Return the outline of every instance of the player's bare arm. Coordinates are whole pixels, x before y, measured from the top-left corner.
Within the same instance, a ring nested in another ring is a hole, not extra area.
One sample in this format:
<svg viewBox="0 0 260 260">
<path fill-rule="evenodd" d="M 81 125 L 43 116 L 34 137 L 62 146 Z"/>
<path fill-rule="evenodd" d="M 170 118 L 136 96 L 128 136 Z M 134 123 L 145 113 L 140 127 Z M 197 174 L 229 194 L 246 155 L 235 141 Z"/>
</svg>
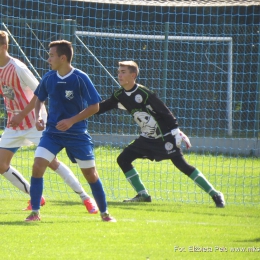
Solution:
<svg viewBox="0 0 260 260">
<path fill-rule="evenodd" d="M 35 103 L 35 102 L 37 98 L 38 97 L 34 96 L 25 108 L 18 114 L 13 116 L 11 120 L 10 121 L 9 125 L 13 127 L 15 127 L 19 126 L 22 121 L 29 113 L 30 112 L 34 109 Z"/>
<path fill-rule="evenodd" d="M 41 117 L 40 113 L 41 111 L 41 109 L 44 104 L 44 102 L 39 100 L 36 96 L 35 107 L 35 119 L 36 125 L 35 125 L 38 131 L 43 131 L 44 129 L 44 123 L 45 123 Z"/>
<path fill-rule="evenodd" d="M 70 118 L 61 120 L 57 123 L 56 128 L 61 131 L 65 131 L 67 130 L 73 125 L 78 122 L 88 118 L 98 112 L 99 108 L 99 103 L 91 105 L 90 106 L 83 110 L 78 114 Z"/>
</svg>

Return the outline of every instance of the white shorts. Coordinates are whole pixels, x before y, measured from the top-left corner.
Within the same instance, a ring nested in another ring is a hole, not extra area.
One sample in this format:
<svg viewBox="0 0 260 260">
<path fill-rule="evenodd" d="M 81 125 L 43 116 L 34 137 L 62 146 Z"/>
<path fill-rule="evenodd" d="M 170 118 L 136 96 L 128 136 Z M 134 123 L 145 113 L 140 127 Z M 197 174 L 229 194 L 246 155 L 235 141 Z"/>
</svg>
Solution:
<svg viewBox="0 0 260 260">
<path fill-rule="evenodd" d="M 38 145 L 40 141 L 40 139 L 42 135 L 42 131 L 38 131 L 35 126 L 33 128 L 26 130 L 15 130 L 7 128 L 6 127 L 0 139 L 0 147 L 5 148 L 13 148 L 25 146 Z"/>
</svg>

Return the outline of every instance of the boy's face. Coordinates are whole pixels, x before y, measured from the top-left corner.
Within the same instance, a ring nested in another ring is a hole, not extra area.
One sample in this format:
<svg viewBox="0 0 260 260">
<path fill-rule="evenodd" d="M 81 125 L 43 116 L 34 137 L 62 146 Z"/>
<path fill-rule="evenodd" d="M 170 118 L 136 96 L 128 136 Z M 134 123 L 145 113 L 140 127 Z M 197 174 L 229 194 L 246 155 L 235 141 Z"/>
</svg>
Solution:
<svg viewBox="0 0 260 260">
<path fill-rule="evenodd" d="M 0 44 L 0 55 L 5 54 L 7 51 L 7 45 L 5 44 Z"/>
<path fill-rule="evenodd" d="M 127 66 L 119 66 L 118 71 L 118 80 L 120 84 L 122 87 L 130 85 L 132 87 L 134 85 L 135 81 L 136 74 L 135 73 L 131 73 Z"/>
<path fill-rule="evenodd" d="M 55 45 L 55 47 L 51 47 L 49 50 L 49 55 L 48 62 L 50 65 L 52 70 L 54 70 L 58 71 L 62 64 L 63 58 L 64 60 L 64 55 L 58 56 L 57 51 L 56 52 L 57 48 Z"/>
</svg>

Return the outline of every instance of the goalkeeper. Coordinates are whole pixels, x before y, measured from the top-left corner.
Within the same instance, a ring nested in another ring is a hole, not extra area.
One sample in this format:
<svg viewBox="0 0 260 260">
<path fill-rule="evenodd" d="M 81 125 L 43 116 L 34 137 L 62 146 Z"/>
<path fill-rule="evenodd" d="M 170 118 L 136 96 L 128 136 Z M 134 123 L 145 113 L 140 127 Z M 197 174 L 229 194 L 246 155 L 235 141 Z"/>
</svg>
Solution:
<svg viewBox="0 0 260 260">
<path fill-rule="evenodd" d="M 189 138 L 180 130 L 176 119 L 163 102 L 152 91 L 141 85 L 136 83 L 136 79 L 139 73 L 138 65 L 133 61 L 124 61 L 119 63 L 118 74 L 118 81 L 122 87 L 114 92 L 110 98 L 101 102 L 98 114 L 101 114 L 109 110 L 116 108 L 127 110 L 133 117 L 135 121 L 141 128 L 141 133 L 139 137 L 128 145 L 118 157 L 117 162 L 124 173 L 126 177 L 137 193 L 134 198 L 124 200 L 124 202 L 151 202 L 151 197 L 141 180 L 137 170 L 133 167 L 132 162 L 138 158 L 147 159 L 158 161 L 170 159 L 177 168 L 191 179 L 202 189 L 211 196 L 217 207 L 221 208 L 225 207 L 225 202 L 223 194 L 215 189 L 198 169 L 187 163 L 181 151 L 181 142 L 184 141 L 188 150 L 191 146 Z"/>
</svg>

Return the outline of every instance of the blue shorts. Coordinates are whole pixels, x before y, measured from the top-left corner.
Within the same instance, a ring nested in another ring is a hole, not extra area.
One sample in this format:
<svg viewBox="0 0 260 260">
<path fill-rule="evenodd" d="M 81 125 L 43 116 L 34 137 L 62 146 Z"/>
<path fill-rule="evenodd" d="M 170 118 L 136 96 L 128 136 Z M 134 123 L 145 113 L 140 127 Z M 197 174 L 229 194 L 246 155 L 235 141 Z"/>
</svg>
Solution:
<svg viewBox="0 0 260 260">
<path fill-rule="evenodd" d="M 43 132 L 42 136 L 39 143 L 38 147 L 42 147 L 46 149 L 56 156 L 64 147 L 66 150 L 66 152 L 71 161 L 71 162 L 76 163 L 76 159 L 83 161 L 95 160 L 94 153 L 94 144 L 93 144 L 91 136 L 87 134 L 86 133 L 77 135 L 59 134 L 51 133 L 47 132 Z"/>
</svg>

